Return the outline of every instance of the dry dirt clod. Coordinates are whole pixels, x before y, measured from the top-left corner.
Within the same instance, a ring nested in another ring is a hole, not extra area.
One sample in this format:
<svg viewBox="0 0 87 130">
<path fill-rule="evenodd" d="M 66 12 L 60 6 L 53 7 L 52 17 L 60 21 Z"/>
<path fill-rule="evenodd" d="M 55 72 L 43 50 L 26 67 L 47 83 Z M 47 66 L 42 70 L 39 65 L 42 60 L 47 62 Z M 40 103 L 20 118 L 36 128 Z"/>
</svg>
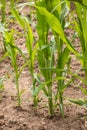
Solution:
<svg viewBox="0 0 87 130">
<path fill-rule="evenodd" d="M 6 125 L 5 124 L 4 120 L 0 120 L 0 126 Z"/>
<path fill-rule="evenodd" d="M 4 114 L 1 114 L 0 117 L 0 119 L 4 119 L 5 118 Z"/>
</svg>

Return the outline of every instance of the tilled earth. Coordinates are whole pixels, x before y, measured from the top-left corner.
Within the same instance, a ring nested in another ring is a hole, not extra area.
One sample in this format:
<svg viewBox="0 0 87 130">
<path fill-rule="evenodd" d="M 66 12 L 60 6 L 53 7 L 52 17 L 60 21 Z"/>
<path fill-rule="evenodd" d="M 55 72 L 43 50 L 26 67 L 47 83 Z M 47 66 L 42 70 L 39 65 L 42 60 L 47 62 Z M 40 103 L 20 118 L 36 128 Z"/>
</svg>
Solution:
<svg viewBox="0 0 87 130">
<path fill-rule="evenodd" d="M 65 107 L 65 115 L 62 119 L 59 110 L 57 110 L 55 114 L 52 118 L 49 118 L 48 113 L 48 108 L 43 106 L 48 104 L 47 103 L 43 94 L 41 96 L 41 100 L 39 101 L 39 105 L 36 111 L 35 107 L 34 109 L 33 102 L 31 96 L 31 87 L 32 81 L 28 68 L 26 67 L 23 71 L 19 80 L 20 89 L 24 89 L 24 92 L 22 97 L 21 108 L 18 108 L 17 105 L 17 101 L 16 90 L 13 75 L 13 70 L 9 58 L 7 58 L 2 62 L 0 64 L 0 77 L 5 77 L 5 79 L 4 84 L 5 88 L 3 92 L 0 92 L 0 130 L 86 130 L 87 128 L 87 120 L 86 122 L 87 116 L 87 109 L 82 107 L 77 106 L 72 104 L 67 101 L 64 101 Z M 77 99 L 82 98 L 84 98 L 84 96 L 80 90 L 79 91 L 78 85 L 84 85 L 78 80 L 76 80 L 67 88 L 64 94 L 65 97 Z M 71 69 L 75 71 L 74 72 L 80 68 L 80 64 L 73 54 L 71 54 L 72 58 L 71 63 Z M 15 42 L 22 50 L 26 51 L 25 45 L 25 41 L 24 37 L 19 37 L 21 38 L 16 38 Z M 13 23 L 10 23 L 9 27 L 12 27 L 18 30 L 22 33 L 23 33 L 22 29 L 17 25 Z M 74 41 L 74 45 L 77 50 L 80 51 L 79 42 L 78 38 Z M 66 32 L 67 36 L 70 37 L 72 36 L 73 30 L 67 29 Z M 23 60 L 19 55 L 18 60 L 18 65 L 21 66 L 24 62 Z M 27 14 L 28 12 L 26 7 L 23 11 Z M 0 58 L 3 55 L 2 50 L 0 50 Z M 83 72 L 79 72 L 81 76 L 82 74 L 83 76 Z M 7 8 L 7 15 L 9 14 L 8 11 L 9 12 Z M 35 67 L 37 70 L 37 63 Z M 35 32 L 35 36 L 37 37 L 37 35 Z M 13 36 L 16 37 L 18 36 Z"/>
</svg>

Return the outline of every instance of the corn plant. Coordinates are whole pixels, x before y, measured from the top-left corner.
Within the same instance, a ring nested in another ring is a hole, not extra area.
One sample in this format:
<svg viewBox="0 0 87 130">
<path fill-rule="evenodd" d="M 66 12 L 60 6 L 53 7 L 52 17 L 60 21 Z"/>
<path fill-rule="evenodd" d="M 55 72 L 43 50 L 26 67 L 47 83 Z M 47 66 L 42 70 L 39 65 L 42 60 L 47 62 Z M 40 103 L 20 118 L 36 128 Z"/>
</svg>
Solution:
<svg viewBox="0 0 87 130">
<path fill-rule="evenodd" d="M 44 18 L 39 12 L 38 10 L 37 13 L 37 22 L 38 20 L 37 28 L 39 39 L 38 43 L 39 43 L 38 58 L 39 67 L 42 74 L 44 78 L 45 82 L 47 82 L 46 87 L 47 85 L 47 90 L 46 90 L 44 85 L 45 93 L 47 93 L 48 98 L 49 110 L 50 115 L 54 114 L 53 113 L 53 105 L 52 90 L 52 82 L 48 82 L 51 81 L 52 81 L 52 77 L 53 73 L 51 70 L 45 68 L 52 68 L 54 64 L 54 49 L 52 49 L 52 47 L 54 48 L 55 44 L 54 46 L 52 45 L 53 46 L 48 45 L 48 36 L 49 26 L 45 19 Z M 46 2 L 42 1 L 42 2 L 37 1 L 36 4 L 36 5 L 41 6 L 46 6 Z"/>
<path fill-rule="evenodd" d="M 75 20 L 73 22 L 75 26 L 74 27 L 74 28 L 78 35 L 78 37 L 80 41 L 79 41 L 81 49 L 81 51 L 79 57 L 78 57 L 81 62 L 82 67 L 82 71 L 83 69 L 85 73 L 85 77 L 84 78 L 79 76 L 79 75 L 76 74 L 75 77 L 81 80 L 85 85 L 86 87 L 87 85 L 87 81 L 86 83 L 87 77 L 87 1 L 83 0 L 77 1 L 79 0 L 73 0 L 75 3 L 76 9 L 77 19 L 72 18 Z M 79 105 L 83 106 L 87 106 L 87 100 L 77 100 L 69 99 L 70 101 Z M 86 88 L 84 88 L 80 86 L 79 87 L 82 91 L 84 94 L 85 95 L 87 96 L 87 92 Z"/>
<path fill-rule="evenodd" d="M 14 42 L 13 35 L 13 31 L 8 33 L 7 31 L 5 32 L 4 33 L 4 37 L 6 49 L 8 53 L 8 57 L 10 58 L 12 65 L 12 66 L 14 69 L 14 75 L 15 83 L 17 91 L 18 105 L 20 108 L 21 104 L 21 95 L 23 94 L 24 90 L 24 89 L 20 91 L 19 86 L 19 78 L 22 70 L 20 69 L 21 70 L 20 72 L 17 64 L 17 52 L 20 51 L 21 53 L 21 50 L 16 47 Z"/>
<path fill-rule="evenodd" d="M 42 74 L 46 83 L 43 90 L 46 95 L 48 98 L 49 110 L 50 116 L 52 115 L 58 103 L 62 117 L 64 116 L 63 96 L 63 93 L 67 85 L 65 85 L 64 80 L 65 75 L 66 75 L 65 71 L 65 67 L 68 61 L 69 57 L 70 50 L 74 52 L 77 56 L 78 55 L 72 45 L 69 41 L 64 33 L 65 25 L 65 17 L 67 13 L 67 7 L 65 1 L 55 1 L 57 0 L 51 1 L 47 1 L 44 0 L 40 1 L 36 1 L 37 15 L 37 20 L 38 24 L 37 25 L 37 29 L 39 38 L 39 42 L 38 59 L 39 67 Z M 54 70 L 53 72 L 54 64 L 54 56 L 56 50 L 57 52 L 57 62 L 55 70 L 56 76 L 58 80 L 57 87 L 57 91 L 55 95 L 55 102 L 54 104 L 53 97 L 53 93 L 52 88 L 53 78 Z M 51 27 L 55 39 L 55 43 L 51 44 L 48 40 L 48 35 L 50 27 Z M 64 42 L 65 42 L 67 46 L 64 49 Z M 59 99 L 59 104 L 58 102 Z M 46 85 L 46 89 L 45 87 Z M 41 60 L 42 59 L 44 60 Z"/>
<path fill-rule="evenodd" d="M 12 10 L 13 17 L 14 16 L 21 26 L 23 28 L 24 32 L 25 40 L 26 38 L 26 44 L 25 42 L 26 45 L 29 58 L 28 62 L 26 61 L 25 61 L 29 67 L 29 70 L 31 74 L 32 78 L 32 88 L 33 92 L 35 89 L 36 79 L 35 81 L 34 75 L 35 71 L 34 70 L 34 65 L 36 53 L 37 53 L 38 43 L 36 43 L 35 47 L 33 44 L 33 33 L 29 24 L 29 22 L 27 18 L 23 16 L 20 16 L 18 12 L 14 7 Z M 37 106 L 37 96 L 34 96 L 34 105 Z"/>
<path fill-rule="evenodd" d="M 61 70 L 64 70 L 67 62 L 68 62 L 69 58 L 69 56 L 70 50 L 66 47 L 64 48 L 63 40 L 60 38 L 59 34 L 58 34 L 54 32 L 55 33 L 54 35 L 56 43 L 57 49 L 57 58 L 58 56 L 56 68 L 61 71 L 56 71 L 56 73 L 57 77 L 61 77 L 66 76 L 65 72 Z M 58 18 L 56 19 L 59 19 L 60 22 L 63 30 L 65 29 L 65 18 L 67 14 L 68 9 L 67 8 L 65 1 L 61 1 L 63 2 L 62 4 L 60 0 L 60 2 L 61 3 L 58 7 L 57 6 L 55 10 L 53 10 L 54 15 Z M 63 116 L 64 116 L 64 112 L 63 99 L 63 93 L 65 85 L 64 80 L 58 80 L 57 86 L 57 90 L 56 94 L 55 99 L 56 102 L 59 97 L 59 105 L 60 111 L 62 115 Z M 56 1 L 54 5 L 57 3 Z"/>
</svg>

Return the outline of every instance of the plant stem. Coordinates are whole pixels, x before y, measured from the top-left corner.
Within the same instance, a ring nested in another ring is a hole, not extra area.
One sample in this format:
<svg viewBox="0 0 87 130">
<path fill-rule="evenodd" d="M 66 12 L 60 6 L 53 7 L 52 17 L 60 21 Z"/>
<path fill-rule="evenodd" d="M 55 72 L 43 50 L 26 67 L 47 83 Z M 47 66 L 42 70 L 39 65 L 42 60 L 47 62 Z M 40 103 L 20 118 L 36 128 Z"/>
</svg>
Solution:
<svg viewBox="0 0 87 130">
<path fill-rule="evenodd" d="M 17 90 L 18 101 L 18 105 L 20 108 L 21 104 L 20 94 L 19 85 L 18 76 L 16 74 L 15 81 L 15 82 Z"/>
<path fill-rule="evenodd" d="M 5 14 L 6 4 L 5 0 L 2 0 L 1 4 L 2 2 L 1 12 L 2 18 L 1 23 L 5 23 Z"/>
<path fill-rule="evenodd" d="M 52 92 L 52 86 L 53 85 L 49 84 L 48 89 L 48 100 L 49 110 L 50 118 L 53 114 L 53 105 Z"/>
<path fill-rule="evenodd" d="M 63 116 L 64 118 L 64 109 L 63 100 L 63 96 L 62 92 L 59 92 L 59 106 L 62 118 Z"/>
</svg>

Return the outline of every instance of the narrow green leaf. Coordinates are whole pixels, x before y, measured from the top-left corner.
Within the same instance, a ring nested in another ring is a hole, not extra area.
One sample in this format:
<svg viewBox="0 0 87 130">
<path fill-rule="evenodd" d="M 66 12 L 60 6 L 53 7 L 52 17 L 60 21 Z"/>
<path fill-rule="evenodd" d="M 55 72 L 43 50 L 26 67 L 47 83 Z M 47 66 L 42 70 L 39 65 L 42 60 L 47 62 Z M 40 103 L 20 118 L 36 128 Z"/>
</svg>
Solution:
<svg viewBox="0 0 87 130">
<path fill-rule="evenodd" d="M 4 86 L 3 81 L 5 79 L 1 78 L 0 79 L 0 92 L 4 90 Z"/>
<path fill-rule="evenodd" d="M 49 12 L 43 7 L 34 6 L 39 10 L 39 11 L 41 15 L 43 15 L 50 26 L 56 33 L 58 33 L 61 38 L 66 44 L 69 49 L 74 53 L 77 55 L 77 53 L 75 49 L 70 42 L 66 36 L 61 26 L 61 24 L 59 20 L 52 14 Z"/>
<path fill-rule="evenodd" d="M 5 60 L 8 56 L 8 52 L 3 53 L 5 54 L 0 58 L 0 63 Z"/>
<path fill-rule="evenodd" d="M 80 86 L 79 88 L 80 88 L 83 93 L 83 94 L 87 96 L 87 89 Z"/>
<path fill-rule="evenodd" d="M 82 106 L 87 107 L 87 100 L 78 100 L 72 99 L 68 99 L 69 101 L 75 104 Z"/>
<path fill-rule="evenodd" d="M 68 60 L 70 52 L 70 50 L 66 47 L 63 52 L 61 58 L 61 69 L 62 67 L 63 69 L 66 64 Z"/>
</svg>

